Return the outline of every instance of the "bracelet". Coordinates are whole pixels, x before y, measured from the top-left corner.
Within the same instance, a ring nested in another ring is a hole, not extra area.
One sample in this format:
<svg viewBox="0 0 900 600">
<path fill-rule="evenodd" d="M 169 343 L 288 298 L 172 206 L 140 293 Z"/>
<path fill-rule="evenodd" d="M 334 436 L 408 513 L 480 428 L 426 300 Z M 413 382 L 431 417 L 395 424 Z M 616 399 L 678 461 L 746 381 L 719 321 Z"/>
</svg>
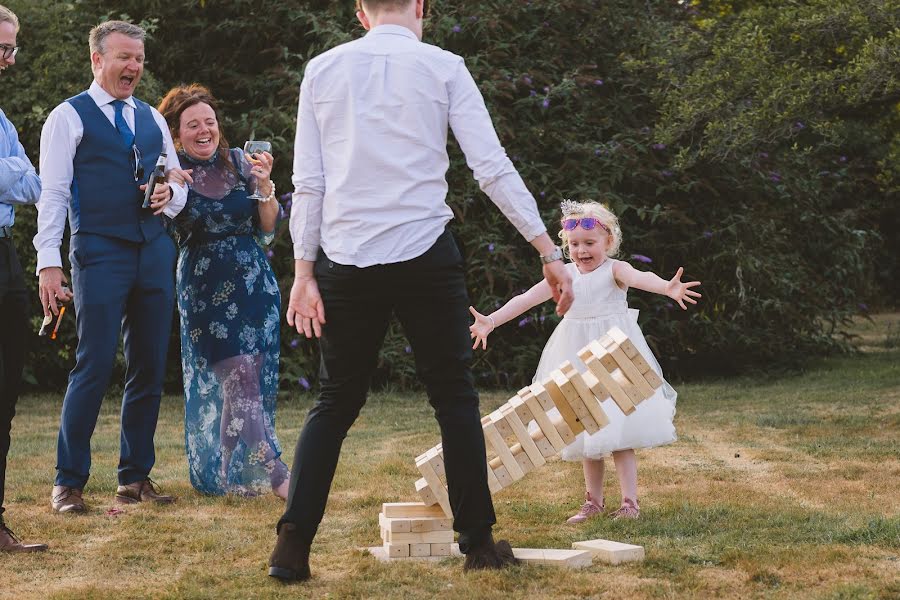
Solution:
<svg viewBox="0 0 900 600">
<path fill-rule="evenodd" d="M 489 315 L 487 315 L 487 317 L 490 321 L 492 326 L 491 332 L 496 329 L 496 326 L 493 317 Z"/>
<path fill-rule="evenodd" d="M 276 195 L 275 194 L 275 185 L 274 181 L 270 181 L 271 190 L 268 196 L 264 198 L 259 199 L 258 202 L 266 203 L 270 201 L 275 199 Z"/>
</svg>

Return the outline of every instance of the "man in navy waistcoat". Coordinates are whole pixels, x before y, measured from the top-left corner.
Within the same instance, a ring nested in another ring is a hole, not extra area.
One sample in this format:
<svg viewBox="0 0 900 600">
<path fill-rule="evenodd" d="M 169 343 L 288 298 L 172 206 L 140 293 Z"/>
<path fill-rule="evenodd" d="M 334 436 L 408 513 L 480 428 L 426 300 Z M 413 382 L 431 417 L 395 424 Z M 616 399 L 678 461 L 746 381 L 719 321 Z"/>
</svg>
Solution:
<svg viewBox="0 0 900 600">
<path fill-rule="evenodd" d="M 165 231 L 162 216 L 175 217 L 185 204 L 187 191 L 180 186 L 156 185 L 150 209 L 141 209 L 144 188 L 161 152 L 167 153 L 167 169 L 179 166 L 171 136 L 161 114 L 132 95 L 143 73 L 145 32 L 140 27 L 121 21 L 107 21 L 90 30 L 89 42 L 94 80 L 88 90 L 63 102 L 51 112 L 42 130 L 40 156 L 42 191 L 38 206 L 38 232 L 35 238 L 40 295 L 45 314 L 58 313 L 58 301 L 69 300 L 60 252 L 67 214 L 71 232 L 69 248 L 78 338 L 75 367 L 70 374 L 62 410 L 57 449 L 57 474 L 51 497 L 52 510 L 61 513 L 78 513 L 87 510 L 82 495 L 90 473 L 90 442 L 115 362 L 120 331 L 124 338 L 126 374 L 121 414 L 121 434 L 116 501 L 123 504 L 145 501 L 171 503 L 175 498 L 161 495 L 149 474 L 155 462 L 154 435 L 157 424 L 174 300 L 175 246 Z"/>
</svg>

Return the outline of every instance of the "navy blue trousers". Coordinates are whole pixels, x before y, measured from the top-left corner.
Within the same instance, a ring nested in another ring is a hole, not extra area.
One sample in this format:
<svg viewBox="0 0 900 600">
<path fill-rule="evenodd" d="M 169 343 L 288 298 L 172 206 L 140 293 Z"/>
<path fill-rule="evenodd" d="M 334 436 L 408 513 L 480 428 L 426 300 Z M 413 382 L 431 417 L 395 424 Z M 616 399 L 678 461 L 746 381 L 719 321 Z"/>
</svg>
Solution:
<svg viewBox="0 0 900 600">
<path fill-rule="evenodd" d="M 124 336 L 126 379 L 121 411 L 120 459 L 118 469 L 118 482 L 123 485 L 147 479 L 155 461 L 154 436 L 158 417 L 174 303 L 174 270 L 176 250 L 171 238 L 164 234 L 141 244 L 98 235 L 78 233 L 71 238 L 70 256 L 78 338 L 75 368 L 71 371 L 62 410 L 57 452 L 57 484 L 83 489 L 88 479 L 91 465 L 90 442 L 114 365 L 120 333 Z"/>
</svg>

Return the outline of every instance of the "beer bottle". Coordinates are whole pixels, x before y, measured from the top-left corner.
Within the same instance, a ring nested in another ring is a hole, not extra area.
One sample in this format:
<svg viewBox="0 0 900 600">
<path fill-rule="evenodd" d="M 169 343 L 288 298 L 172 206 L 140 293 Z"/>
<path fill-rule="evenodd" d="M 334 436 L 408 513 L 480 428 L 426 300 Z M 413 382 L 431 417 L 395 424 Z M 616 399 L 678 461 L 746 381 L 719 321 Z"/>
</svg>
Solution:
<svg viewBox="0 0 900 600">
<path fill-rule="evenodd" d="M 38 333 L 40 337 L 49 337 L 50 340 L 55 340 L 57 337 L 59 326 L 66 310 L 66 304 L 61 302 L 58 308 L 58 314 L 55 315 L 51 312 L 50 316 L 45 316 L 41 327 Z M 63 287 L 63 291 L 68 294 L 68 288 Z"/>
<path fill-rule="evenodd" d="M 143 203 L 142 208 L 146 209 L 150 208 L 151 197 L 157 184 L 164 183 L 165 181 L 165 169 L 167 156 L 165 152 L 161 152 L 154 168 L 148 181 Z"/>
</svg>

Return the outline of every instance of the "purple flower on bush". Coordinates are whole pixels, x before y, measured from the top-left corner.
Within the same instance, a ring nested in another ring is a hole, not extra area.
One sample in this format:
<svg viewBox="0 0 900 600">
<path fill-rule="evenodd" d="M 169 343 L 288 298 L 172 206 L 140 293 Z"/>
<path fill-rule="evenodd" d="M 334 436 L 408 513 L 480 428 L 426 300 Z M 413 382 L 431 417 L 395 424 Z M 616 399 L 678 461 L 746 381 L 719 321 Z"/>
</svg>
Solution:
<svg viewBox="0 0 900 600">
<path fill-rule="evenodd" d="M 542 103 L 542 108 L 545 109 L 549 108 L 550 104 L 550 100 L 549 98 L 545 98 Z"/>
<path fill-rule="evenodd" d="M 518 327 L 524 327 L 529 324 L 532 320 L 532 318 L 530 317 L 525 317 L 518 322 Z"/>
<path fill-rule="evenodd" d="M 652 149 L 660 151 L 666 149 L 666 145 L 663 143 L 656 143 L 652 145 Z"/>
<path fill-rule="evenodd" d="M 595 155 L 599 156 L 600 155 L 602 154 L 602 150 L 600 148 L 596 148 L 598 149 L 595 149 Z"/>
<path fill-rule="evenodd" d="M 703 237 L 707 239 L 709 239 L 713 237 L 713 233 L 712 232 L 707 230 L 703 232 Z"/>
<path fill-rule="evenodd" d="M 779 172 L 773 171 L 769 173 L 769 179 L 774 182 L 779 182 L 783 179 Z"/>
<path fill-rule="evenodd" d="M 544 198 L 546 196 L 546 192 L 544 191 L 540 191 L 539 193 L 540 197 Z"/>
<path fill-rule="evenodd" d="M 490 243 L 487 248 L 489 252 L 494 252 L 495 248 L 495 244 L 494 243 Z"/>
<path fill-rule="evenodd" d="M 642 263 L 649 264 L 653 262 L 652 259 L 644 255 L 638 254 L 632 254 L 631 257 L 632 259 Z"/>
<path fill-rule="evenodd" d="M 298 380 L 298 384 L 306 390 L 310 390 L 311 386 L 307 378 L 303 376 L 301 376 Z"/>
<path fill-rule="evenodd" d="M 529 93 L 531 97 L 535 97 L 537 94 L 536 90 L 532 89 L 531 89 Z"/>
<path fill-rule="evenodd" d="M 480 18 L 477 16 L 470 16 L 469 19 L 472 22 L 474 22 L 478 20 Z"/>
<path fill-rule="evenodd" d="M 291 348 L 297 348 L 300 342 L 299 339 L 293 339 L 289 344 Z"/>
<path fill-rule="evenodd" d="M 525 75 L 524 77 L 523 75 L 523 80 L 526 85 L 531 86 L 533 83 L 532 79 L 529 76 Z"/>
<path fill-rule="evenodd" d="M 671 177 L 675 174 L 672 171 L 668 170 L 664 170 L 659 173 L 664 177 Z"/>
<path fill-rule="evenodd" d="M 284 203 L 288 202 L 291 198 L 292 194 L 289 192 L 282 194 L 279 198 L 279 200 L 283 203 Z"/>
<path fill-rule="evenodd" d="M 769 157 L 769 153 L 765 152 L 760 152 L 758 156 L 759 156 L 760 159 L 768 159 Z"/>
<path fill-rule="evenodd" d="M 266 252 L 266 256 L 271 259 L 274 255 L 274 253 L 271 249 Z"/>
<path fill-rule="evenodd" d="M 541 315 L 539 318 L 539 320 L 542 324 L 545 321 L 546 317 L 545 315 Z"/>
<path fill-rule="evenodd" d="M 863 312 L 868 312 L 869 308 L 867 304 L 865 303 L 859 303 L 858 306 L 859 310 Z"/>
<path fill-rule="evenodd" d="M 646 126 L 645 126 L 640 129 L 640 133 L 645 135 L 649 133 L 650 132 L 650 128 Z"/>
<path fill-rule="evenodd" d="M 844 163 L 846 163 L 848 159 L 847 160 L 847 156 L 843 155 L 842 154 L 839 158 L 839 162 Z"/>
<path fill-rule="evenodd" d="M 802 121 L 798 121 L 794 123 L 794 129 L 799 130 L 805 129 L 805 125 Z"/>
<path fill-rule="evenodd" d="M 406 354 L 410 354 L 412 351 L 411 346 L 407 345 L 404 349 L 404 351 Z"/>
<path fill-rule="evenodd" d="M 457 33 L 461 32 L 461 28 L 462 29 L 460 25 L 457 24 L 452 27 L 452 31 L 455 33 Z"/>
<path fill-rule="evenodd" d="M 605 82 L 601 79 L 596 79 L 595 81 L 594 79 L 594 84 L 598 86 L 602 86 L 604 83 Z"/>
</svg>

